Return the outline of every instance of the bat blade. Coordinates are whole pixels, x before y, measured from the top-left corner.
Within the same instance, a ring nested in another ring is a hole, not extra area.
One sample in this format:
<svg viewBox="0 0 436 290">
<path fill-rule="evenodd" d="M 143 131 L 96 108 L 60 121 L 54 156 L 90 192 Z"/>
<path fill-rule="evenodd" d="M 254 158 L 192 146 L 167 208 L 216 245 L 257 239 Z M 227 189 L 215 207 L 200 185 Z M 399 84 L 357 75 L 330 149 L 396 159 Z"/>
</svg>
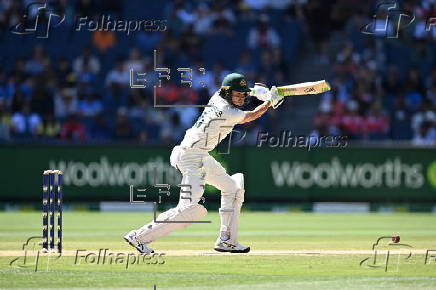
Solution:
<svg viewBox="0 0 436 290">
<path fill-rule="evenodd" d="M 329 84 L 329 83 L 324 80 L 313 82 L 308 82 L 285 86 L 277 87 L 278 93 L 284 96 L 304 95 L 313 94 L 319 94 L 330 90 L 331 88 Z"/>
</svg>

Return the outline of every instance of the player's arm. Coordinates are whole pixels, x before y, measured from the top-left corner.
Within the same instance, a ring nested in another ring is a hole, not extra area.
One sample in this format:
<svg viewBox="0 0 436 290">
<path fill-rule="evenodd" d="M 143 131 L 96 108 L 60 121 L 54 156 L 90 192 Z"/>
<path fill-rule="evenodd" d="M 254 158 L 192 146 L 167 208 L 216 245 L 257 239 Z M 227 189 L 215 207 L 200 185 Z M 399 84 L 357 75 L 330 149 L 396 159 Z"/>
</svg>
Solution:
<svg viewBox="0 0 436 290">
<path fill-rule="evenodd" d="M 253 110 L 251 111 L 247 111 L 243 120 L 238 123 L 241 124 L 253 121 L 259 118 L 260 117 L 267 111 L 271 104 L 270 101 L 265 101 L 265 102 L 258 106 Z"/>
<path fill-rule="evenodd" d="M 265 102 L 258 106 L 255 110 L 246 112 L 244 119 L 239 124 L 250 122 L 262 116 L 268 109 L 271 105 L 275 110 L 283 101 L 283 95 L 279 94 L 276 87 L 274 86 L 269 90 L 265 85 L 257 82 L 255 86 L 252 90 L 251 95 Z"/>
</svg>

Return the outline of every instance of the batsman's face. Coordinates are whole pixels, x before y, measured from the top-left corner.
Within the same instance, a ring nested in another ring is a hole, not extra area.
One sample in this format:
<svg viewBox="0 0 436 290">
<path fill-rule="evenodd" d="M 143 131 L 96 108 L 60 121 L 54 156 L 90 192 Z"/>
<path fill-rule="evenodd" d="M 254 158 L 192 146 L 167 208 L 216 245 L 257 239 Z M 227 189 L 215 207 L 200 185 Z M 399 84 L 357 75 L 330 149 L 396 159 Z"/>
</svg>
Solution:
<svg viewBox="0 0 436 290">
<path fill-rule="evenodd" d="M 232 100 L 233 104 L 237 106 L 241 106 L 244 105 L 245 97 L 246 97 L 246 93 L 244 92 L 232 91 Z"/>
</svg>

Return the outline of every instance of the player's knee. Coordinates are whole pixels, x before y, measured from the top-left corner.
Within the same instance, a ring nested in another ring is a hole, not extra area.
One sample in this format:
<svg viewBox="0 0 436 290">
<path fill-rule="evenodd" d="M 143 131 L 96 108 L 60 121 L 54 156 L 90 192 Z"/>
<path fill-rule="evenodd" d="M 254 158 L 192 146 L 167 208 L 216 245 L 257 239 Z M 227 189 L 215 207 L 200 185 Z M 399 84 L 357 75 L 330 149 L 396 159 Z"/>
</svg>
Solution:
<svg viewBox="0 0 436 290">
<path fill-rule="evenodd" d="M 222 192 L 221 199 L 221 207 L 224 208 L 233 208 L 235 200 L 240 201 L 238 202 L 243 203 L 244 201 L 244 190 L 241 188 L 235 187 L 233 191 L 229 192 Z"/>
<path fill-rule="evenodd" d="M 236 200 L 237 200 L 241 203 L 243 203 L 245 199 L 245 191 L 244 189 L 240 189 L 240 191 L 239 189 L 236 195 Z"/>
<path fill-rule="evenodd" d="M 191 184 L 193 185 L 187 184 L 183 184 L 183 186 L 181 186 L 180 195 L 181 197 L 190 199 L 190 198 L 194 199 L 199 198 L 203 195 L 205 186 L 204 184 Z"/>
<path fill-rule="evenodd" d="M 192 204 L 197 204 L 202 198 L 204 191 L 205 186 L 204 181 L 201 180 L 200 176 L 188 176 L 181 182 L 184 184 L 179 185 L 180 187 L 180 193 L 179 204 L 187 205 Z"/>
<path fill-rule="evenodd" d="M 179 206 L 176 208 L 179 213 L 186 219 L 184 220 L 195 220 L 203 217 L 207 215 L 207 209 L 202 205 L 197 203 L 193 203 L 186 206 Z"/>
<path fill-rule="evenodd" d="M 244 202 L 245 191 L 244 182 L 244 175 L 241 173 L 235 173 L 237 174 L 233 174 L 231 177 L 235 182 L 236 186 L 235 191 L 235 199 L 236 199 L 242 203 L 243 202 Z"/>
<path fill-rule="evenodd" d="M 245 190 L 244 187 L 244 175 L 241 173 L 237 173 L 233 175 L 232 174 L 231 178 L 233 181 L 231 185 L 227 189 L 222 191 L 221 193 L 222 205 L 223 208 L 233 208 L 233 204 L 235 200 L 237 200 L 241 203 L 245 202 L 244 201 Z"/>
</svg>

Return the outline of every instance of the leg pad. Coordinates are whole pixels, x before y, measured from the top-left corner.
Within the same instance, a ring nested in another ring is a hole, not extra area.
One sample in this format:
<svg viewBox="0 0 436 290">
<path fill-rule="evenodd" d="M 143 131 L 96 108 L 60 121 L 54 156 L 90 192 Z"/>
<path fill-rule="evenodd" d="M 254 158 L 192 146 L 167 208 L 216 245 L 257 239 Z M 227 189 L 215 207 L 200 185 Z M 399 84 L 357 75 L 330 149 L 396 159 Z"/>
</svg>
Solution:
<svg viewBox="0 0 436 290">
<path fill-rule="evenodd" d="M 182 229 L 192 224 L 192 221 L 197 221 L 206 215 L 207 211 L 205 207 L 199 204 L 195 204 L 182 208 L 177 207 L 169 210 L 165 212 L 160 214 L 156 219 L 156 221 L 153 221 L 143 227 L 137 231 L 137 240 L 142 243 L 150 243 L 176 230 Z"/>
</svg>

